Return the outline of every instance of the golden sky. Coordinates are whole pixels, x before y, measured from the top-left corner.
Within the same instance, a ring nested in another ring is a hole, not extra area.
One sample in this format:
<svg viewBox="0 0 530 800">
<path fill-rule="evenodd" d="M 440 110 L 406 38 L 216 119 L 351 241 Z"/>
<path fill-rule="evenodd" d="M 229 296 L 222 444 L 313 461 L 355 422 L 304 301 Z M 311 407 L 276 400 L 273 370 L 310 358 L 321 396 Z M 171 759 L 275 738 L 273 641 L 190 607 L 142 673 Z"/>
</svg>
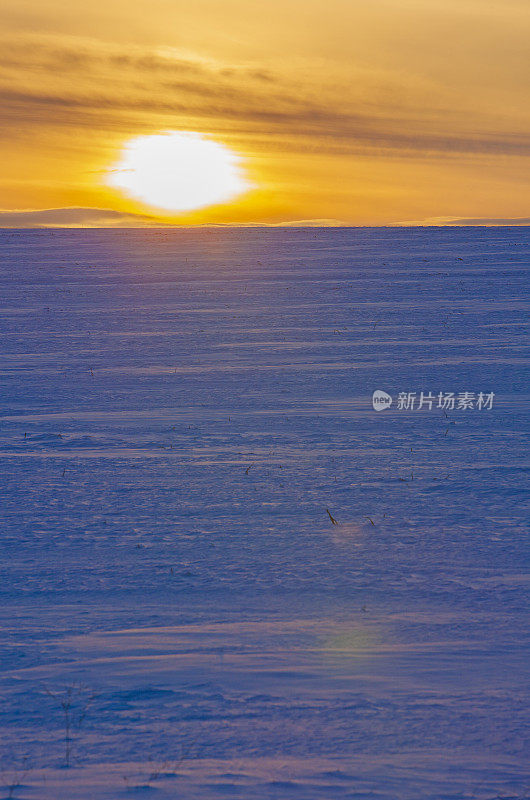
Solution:
<svg viewBox="0 0 530 800">
<path fill-rule="evenodd" d="M 253 223 L 319 222 L 368 225 L 439 219 L 508 220 L 528 216 L 528 103 L 527 86 L 530 17 L 528 0 L 185 0 L 90 0 L 0 0 L 3 23 L 0 38 L 0 225 L 51 224 Z M 166 131 L 193 131 L 212 137 L 241 155 L 251 189 L 235 201 L 176 216 L 163 215 L 105 185 L 105 177 L 128 139 Z"/>
</svg>

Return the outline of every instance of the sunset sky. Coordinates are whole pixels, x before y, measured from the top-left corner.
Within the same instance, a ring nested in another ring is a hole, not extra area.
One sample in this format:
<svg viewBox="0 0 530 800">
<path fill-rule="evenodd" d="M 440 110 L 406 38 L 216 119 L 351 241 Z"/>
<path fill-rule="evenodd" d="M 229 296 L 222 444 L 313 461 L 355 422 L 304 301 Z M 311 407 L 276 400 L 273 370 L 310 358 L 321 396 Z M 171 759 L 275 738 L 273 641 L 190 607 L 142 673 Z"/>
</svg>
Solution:
<svg viewBox="0 0 530 800">
<path fill-rule="evenodd" d="M 0 0 L 2 23 L 0 54 L 1 131 L 0 226 L 49 225 L 111 225 L 240 223 L 377 224 L 461 220 L 499 222 L 528 217 L 528 103 L 527 86 L 530 17 L 528 0 L 247 0 L 93 0 L 88 4 L 63 0 Z M 230 201 L 179 214 L 162 211 L 109 185 L 108 176 L 130 139 L 167 132 L 194 132 L 227 147 L 238 157 L 246 190 Z"/>
</svg>

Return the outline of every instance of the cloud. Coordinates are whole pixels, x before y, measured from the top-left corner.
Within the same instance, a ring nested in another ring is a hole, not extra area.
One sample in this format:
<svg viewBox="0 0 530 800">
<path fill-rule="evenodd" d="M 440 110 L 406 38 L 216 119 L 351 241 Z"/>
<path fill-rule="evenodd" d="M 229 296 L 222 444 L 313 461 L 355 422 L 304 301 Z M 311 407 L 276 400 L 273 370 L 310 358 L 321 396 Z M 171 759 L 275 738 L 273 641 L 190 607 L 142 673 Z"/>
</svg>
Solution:
<svg viewBox="0 0 530 800">
<path fill-rule="evenodd" d="M 306 219 L 272 222 L 249 222 L 221 223 L 207 224 L 203 227 L 253 227 L 270 228 L 301 227 L 305 228 L 309 227 L 313 228 L 334 227 L 351 227 L 351 224 L 345 222 L 337 219 L 329 218 Z"/>
<path fill-rule="evenodd" d="M 393 227 L 424 226 L 428 227 L 459 226 L 530 226 L 530 217 L 501 218 L 483 217 L 464 218 L 442 217 L 432 217 L 422 220 L 408 221 L 389 224 Z"/>
<path fill-rule="evenodd" d="M 75 207 L 34 210 L 0 211 L 0 228 L 20 229 L 24 228 L 85 228 L 118 227 L 177 227 L 172 223 L 164 222 L 157 218 L 151 216 L 108 209 Z M 205 227 L 341 227 L 346 224 L 336 219 L 305 219 L 274 223 L 265 223 L 251 222 L 245 223 L 204 225 Z"/>
<path fill-rule="evenodd" d="M 75 207 L 77 208 L 58 208 L 34 210 L 0 211 L 0 229 L 63 228 L 132 228 L 157 227 L 181 227 L 151 216 L 108 209 Z M 467 218 L 433 217 L 428 219 L 393 223 L 388 223 L 388 227 L 411 227 L 482 226 L 530 226 L 530 218 Z M 356 227 L 346 222 L 331 218 L 315 218 L 276 222 L 272 223 L 264 222 L 208 223 L 196 227 L 311 227 L 315 228 L 332 227 Z"/>
<path fill-rule="evenodd" d="M 167 225 L 154 217 L 108 209 L 77 207 L 79 208 L 57 208 L 37 210 L 0 211 L 0 228 L 13 228 L 82 227 L 148 227 L 152 226 L 161 227 Z"/>
<path fill-rule="evenodd" d="M 164 98 L 155 96 L 132 97 L 97 94 L 90 96 L 19 91 L 0 88 L 0 101 L 5 124 L 11 122 L 19 128 L 22 124 L 59 125 L 93 128 L 96 113 L 100 127 L 123 127 L 130 130 L 130 119 L 118 116 L 121 112 L 164 115 L 171 118 L 173 128 L 175 119 L 207 120 L 210 127 L 214 118 L 217 123 L 238 122 L 240 131 L 263 133 L 264 126 L 269 134 L 284 134 L 295 140 L 311 137 L 327 145 L 328 152 L 349 154 L 369 149 L 381 156 L 386 153 L 408 153 L 528 155 L 530 151 L 530 137 L 522 134 L 503 135 L 488 131 L 475 133 L 439 132 L 425 125 L 423 130 L 403 116 L 385 117 L 367 112 L 340 111 L 293 99 L 291 105 L 274 106 L 249 94 L 224 92 L 194 84 L 174 87 L 175 100 L 168 89 Z M 191 95 L 187 101 L 182 100 L 185 93 Z"/>
<path fill-rule="evenodd" d="M 156 121 L 160 127 L 174 128 L 205 127 L 241 133 L 283 137 L 284 150 L 299 149 L 302 140 L 326 151 L 344 155 L 370 151 L 378 156 L 420 154 L 521 155 L 530 152 L 530 138 L 522 132 L 497 130 L 498 120 L 483 113 L 459 107 L 447 89 L 409 75 L 399 76 L 354 67 L 344 74 L 332 76 L 293 70 L 287 74 L 247 64 L 232 64 L 198 57 L 172 50 L 128 48 L 70 37 L 63 40 L 22 38 L 2 40 L 0 51 L 0 114 L 7 136 L 13 140 L 36 128 L 55 127 L 128 131 Z"/>
<path fill-rule="evenodd" d="M 481 226 L 526 226 L 530 225 L 530 217 L 522 218 L 457 218 L 447 223 L 447 224 L 458 225 Z"/>
</svg>

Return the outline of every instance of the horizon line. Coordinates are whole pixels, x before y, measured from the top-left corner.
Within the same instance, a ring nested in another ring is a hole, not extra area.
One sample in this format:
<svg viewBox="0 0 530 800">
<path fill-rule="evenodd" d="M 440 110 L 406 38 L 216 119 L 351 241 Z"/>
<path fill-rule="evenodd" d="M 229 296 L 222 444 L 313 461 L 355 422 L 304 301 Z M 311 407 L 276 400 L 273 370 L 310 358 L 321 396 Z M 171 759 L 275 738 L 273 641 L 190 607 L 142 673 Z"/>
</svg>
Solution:
<svg viewBox="0 0 530 800">
<path fill-rule="evenodd" d="M 465 217 L 443 216 L 427 217 L 423 219 L 390 221 L 379 223 L 357 223 L 331 218 L 315 218 L 269 222 L 264 221 L 236 222 L 214 222 L 192 223 L 166 222 L 158 217 L 145 213 L 121 211 L 116 209 L 77 206 L 39 209 L 0 209 L 0 229 L 9 230 L 86 229 L 152 229 L 239 228 L 340 228 L 344 229 L 369 228 L 426 227 L 434 228 L 449 227 L 530 227 L 530 217 Z"/>
</svg>

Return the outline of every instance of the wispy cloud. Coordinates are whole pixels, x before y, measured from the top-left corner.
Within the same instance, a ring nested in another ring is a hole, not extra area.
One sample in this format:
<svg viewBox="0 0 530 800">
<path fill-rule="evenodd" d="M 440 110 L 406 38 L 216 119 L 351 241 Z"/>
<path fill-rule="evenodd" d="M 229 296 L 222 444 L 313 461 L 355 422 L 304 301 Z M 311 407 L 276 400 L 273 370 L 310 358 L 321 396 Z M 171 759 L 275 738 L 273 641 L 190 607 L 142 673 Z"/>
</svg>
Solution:
<svg viewBox="0 0 530 800">
<path fill-rule="evenodd" d="M 423 226 L 427 227 L 450 226 L 505 226 L 509 227 L 526 226 L 530 226 L 530 217 L 477 217 L 471 218 L 463 217 L 459 218 L 451 217 L 432 217 L 427 219 L 392 223 L 393 227 Z"/>
<path fill-rule="evenodd" d="M 108 209 L 92 208 L 52 208 L 54 209 L 32 210 L 0 211 L 0 228 L 35 228 L 58 227 L 149 227 L 154 226 L 159 227 L 167 224 L 154 217 Z"/>
<path fill-rule="evenodd" d="M 50 126 L 93 128 L 95 113 L 102 129 L 131 129 L 131 115 L 139 125 L 156 115 L 161 126 L 186 127 L 192 119 L 197 125 L 253 133 L 284 136 L 296 147 L 299 140 L 312 138 L 330 152 L 355 153 L 369 149 L 379 155 L 400 153 L 477 154 L 521 155 L 530 152 L 530 138 L 523 132 L 497 130 L 494 119 L 453 107 L 445 89 L 406 77 L 401 80 L 384 73 L 367 75 L 360 69 L 331 81 L 318 76 L 310 82 L 293 73 L 288 76 L 246 64 L 231 64 L 181 55 L 173 51 L 129 51 L 85 40 L 63 42 L 10 39 L 2 43 L 0 58 L 0 118 L 12 137 L 28 128 Z"/>
<path fill-rule="evenodd" d="M 54 209 L 34 210 L 0 211 L 0 228 L 20 229 L 25 228 L 86 228 L 121 227 L 172 227 L 175 223 L 162 222 L 158 217 L 100 208 L 52 208 Z M 278 222 L 280 223 L 235 223 L 239 227 L 341 227 L 347 224 L 335 219 L 306 219 Z M 214 224 L 206 227 L 226 227 L 226 225 Z"/>
</svg>

